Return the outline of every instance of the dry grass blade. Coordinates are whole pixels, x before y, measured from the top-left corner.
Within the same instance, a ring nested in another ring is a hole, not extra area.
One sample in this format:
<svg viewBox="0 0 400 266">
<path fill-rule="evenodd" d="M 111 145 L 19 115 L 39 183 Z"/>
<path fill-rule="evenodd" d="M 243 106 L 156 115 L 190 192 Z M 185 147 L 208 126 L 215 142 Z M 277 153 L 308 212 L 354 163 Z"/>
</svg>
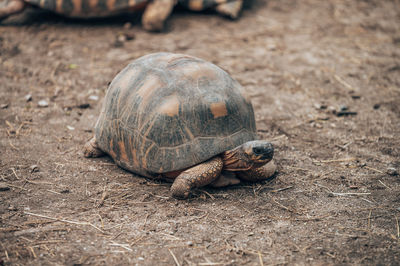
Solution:
<svg viewBox="0 0 400 266">
<path fill-rule="evenodd" d="M 261 252 L 258 252 L 259 260 L 261 266 L 265 266 L 264 265 Z"/>
<path fill-rule="evenodd" d="M 180 266 L 180 264 L 173 252 L 169 249 L 168 250 L 173 258 L 175 262 L 176 265 L 179 266 Z"/>
<path fill-rule="evenodd" d="M 343 196 L 356 195 L 354 196 L 361 195 L 370 195 L 372 194 L 367 192 L 365 193 L 357 193 L 353 192 L 345 193 L 341 193 L 331 192 L 332 195 L 337 196 Z"/>
<path fill-rule="evenodd" d="M 371 226 L 371 218 L 372 210 L 370 210 L 368 217 L 368 229 L 370 232 Z"/>
<path fill-rule="evenodd" d="M 293 188 L 293 186 L 289 186 L 287 187 L 274 190 L 270 191 L 275 193 L 278 192 L 279 192 Z"/>
<path fill-rule="evenodd" d="M 352 157 L 350 158 L 334 159 L 329 160 L 313 161 L 315 163 L 327 163 L 340 162 L 344 162 L 353 161 L 357 159 L 357 158 Z"/>
<path fill-rule="evenodd" d="M 130 245 L 126 244 L 121 244 L 114 242 L 108 245 L 113 246 L 115 246 L 120 247 L 127 250 L 131 252 L 133 251 L 132 249 L 128 247 Z"/>
<path fill-rule="evenodd" d="M 340 77 L 339 76 L 335 74 L 334 77 L 336 80 L 348 89 L 354 91 L 355 89 L 348 83 Z"/>
<path fill-rule="evenodd" d="M 366 166 L 364 166 L 364 168 L 377 172 L 381 174 L 386 174 L 384 172 L 374 168 Z"/>
<path fill-rule="evenodd" d="M 39 214 L 37 214 L 29 212 L 24 212 L 24 214 L 26 214 L 39 217 L 48 219 L 62 222 L 71 224 L 82 225 L 87 225 L 92 227 L 101 232 L 105 234 L 107 232 L 105 232 L 96 226 L 88 222 L 71 221 L 69 220 L 52 217 L 47 216 Z"/>
<path fill-rule="evenodd" d="M 215 262 L 203 262 L 205 263 L 200 263 L 197 265 L 206 266 L 221 265 L 223 265 L 227 263 Z"/>
</svg>

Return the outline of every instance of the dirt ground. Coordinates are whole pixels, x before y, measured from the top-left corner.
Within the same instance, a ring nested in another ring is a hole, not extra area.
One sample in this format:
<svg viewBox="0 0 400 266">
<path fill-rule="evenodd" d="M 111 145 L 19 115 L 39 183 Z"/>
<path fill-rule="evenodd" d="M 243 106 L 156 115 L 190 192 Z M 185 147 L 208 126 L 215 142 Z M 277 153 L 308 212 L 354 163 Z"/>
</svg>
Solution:
<svg viewBox="0 0 400 266">
<path fill-rule="evenodd" d="M 0 265 L 135 265 L 302 265 L 343 264 L 398 265 L 400 261 L 400 85 L 400 0 L 373 0 L 257 0 L 247 3 L 239 21 L 231 21 L 211 12 L 197 13 L 176 10 L 169 20 L 166 32 L 157 34 L 145 32 L 136 18 L 121 16 L 113 19 L 84 21 L 66 19 L 38 10 L 32 10 L 3 22 L 0 31 Z M 279 173 L 273 181 L 218 189 L 200 188 L 186 201 L 170 198 L 169 183 L 158 182 L 134 175 L 119 168 L 107 157 L 86 160 L 82 154 L 82 145 L 90 138 L 108 84 L 125 65 L 139 56 L 158 51 L 166 51 L 190 54 L 213 62 L 225 69 L 245 87 L 253 101 L 259 135 L 274 142 Z"/>
</svg>

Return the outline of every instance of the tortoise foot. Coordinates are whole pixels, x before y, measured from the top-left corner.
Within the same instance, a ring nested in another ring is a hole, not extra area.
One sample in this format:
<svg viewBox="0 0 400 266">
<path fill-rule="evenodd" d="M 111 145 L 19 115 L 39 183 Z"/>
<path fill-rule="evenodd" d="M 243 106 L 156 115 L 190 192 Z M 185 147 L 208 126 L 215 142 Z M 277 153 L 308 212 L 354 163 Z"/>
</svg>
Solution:
<svg viewBox="0 0 400 266">
<path fill-rule="evenodd" d="M 142 18 L 142 24 L 144 28 L 149 31 L 161 31 L 164 29 L 164 25 L 166 20 L 172 11 L 172 10 L 175 5 L 175 0 L 155 0 L 148 4 L 146 8 Z"/>
<path fill-rule="evenodd" d="M 105 154 L 98 146 L 95 137 L 94 137 L 86 143 L 84 147 L 83 153 L 85 157 L 100 157 L 104 155 Z"/>
<path fill-rule="evenodd" d="M 225 3 L 220 4 L 215 8 L 217 12 L 223 15 L 230 17 L 231 19 L 235 19 L 239 17 L 240 12 L 242 8 L 243 2 L 243 0 L 234 0 L 236 1 L 232 1 Z"/>
<path fill-rule="evenodd" d="M 0 8 L 0 22 L 10 16 L 16 14 L 20 13 L 25 9 L 26 5 L 26 3 L 22 0 L 12 0 L 8 1 L 5 1 L 1 3 Z"/>
</svg>

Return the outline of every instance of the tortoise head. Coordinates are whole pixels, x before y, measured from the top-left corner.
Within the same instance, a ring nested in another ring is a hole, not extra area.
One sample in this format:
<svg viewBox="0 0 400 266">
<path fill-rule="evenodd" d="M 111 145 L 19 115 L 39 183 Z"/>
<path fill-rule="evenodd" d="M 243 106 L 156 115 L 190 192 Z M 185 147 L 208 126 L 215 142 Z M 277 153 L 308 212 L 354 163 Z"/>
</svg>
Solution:
<svg viewBox="0 0 400 266">
<path fill-rule="evenodd" d="M 266 141 L 260 141 L 250 141 L 243 144 L 231 150 L 226 151 L 222 154 L 222 158 L 224 165 L 224 170 L 231 171 L 243 171 L 248 170 L 252 168 L 257 168 L 262 166 L 269 162 L 273 157 L 274 150 L 273 146 L 270 142 Z"/>
</svg>

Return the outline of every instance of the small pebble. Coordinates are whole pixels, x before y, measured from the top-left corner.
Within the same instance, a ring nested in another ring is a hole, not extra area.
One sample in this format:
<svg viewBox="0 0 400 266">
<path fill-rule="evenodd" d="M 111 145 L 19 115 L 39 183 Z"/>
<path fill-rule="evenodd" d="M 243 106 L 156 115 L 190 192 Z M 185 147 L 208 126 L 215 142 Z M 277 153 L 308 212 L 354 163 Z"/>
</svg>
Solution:
<svg viewBox="0 0 400 266">
<path fill-rule="evenodd" d="M 193 246 L 193 242 L 192 241 L 188 241 L 185 243 L 189 246 Z"/>
<path fill-rule="evenodd" d="M 31 173 L 36 172 L 40 171 L 39 170 L 39 169 L 38 165 L 32 165 L 28 168 L 31 170 Z"/>
<path fill-rule="evenodd" d="M 349 116 L 356 115 L 359 113 L 352 111 L 340 111 L 335 114 L 339 117 L 344 116 Z"/>
<path fill-rule="evenodd" d="M 388 175 L 395 176 L 399 175 L 398 170 L 393 167 L 388 167 L 386 172 Z"/>
<path fill-rule="evenodd" d="M 132 27 L 132 23 L 128 22 L 126 22 L 123 26 L 124 29 L 130 29 Z"/>
<path fill-rule="evenodd" d="M 127 41 L 126 35 L 124 34 L 119 34 L 117 38 L 117 41 L 122 43 L 126 41 Z"/>
<path fill-rule="evenodd" d="M 18 210 L 15 206 L 11 205 L 8 207 L 8 210 L 13 211 L 17 211 Z"/>
<path fill-rule="evenodd" d="M 38 106 L 41 107 L 48 107 L 49 105 L 47 101 L 45 100 L 41 100 L 38 102 Z"/>
<path fill-rule="evenodd" d="M 71 126 L 67 125 L 66 127 L 70 130 L 72 131 L 76 129 L 75 128 Z"/>
<path fill-rule="evenodd" d="M 98 101 L 99 97 L 96 95 L 90 95 L 88 98 L 89 100 Z"/>
<path fill-rule="evenodd" d="M 138 257 L 138 260 L 142 261 L 146 260 L 142 257 Z"/>
<path fill-rule="evenodd" d="M 77 105 L 78 108 L 82 109 L 86 109 L 90 107 L 90 104 L 88 103 L 85 103 Z"/>
<path fill-rule="evenodd" d="M 7 104 L 1 104 L 0 107 L 1 109 L 5 109 L 8 108 L 9 105 Z"/>
<path fill-rule="evenodd" d="M 336 112 L 336 111 L 335 107 L 331 106 L 328 106 L 327 109 L 329 112 L 335 114 Z"/>
<path fill-rule="evenodd" d="M 349 109 L 348 106 L 344 105 L 341 105 L 340 107 L 340 111 L 347 111 Z"/>
<path fill-rule="evenodd" d="M 10 187 L 5 184 L 1 183 L 0 184 L 0 191 L 6 191 L 10 190 Z"/>
<path fill-rule="evenodd" d="M 25 95 L 24 97 L 27 103 L 28 102 L 32 100 L 32 95 L 30 94 Z"/>
</svg>

